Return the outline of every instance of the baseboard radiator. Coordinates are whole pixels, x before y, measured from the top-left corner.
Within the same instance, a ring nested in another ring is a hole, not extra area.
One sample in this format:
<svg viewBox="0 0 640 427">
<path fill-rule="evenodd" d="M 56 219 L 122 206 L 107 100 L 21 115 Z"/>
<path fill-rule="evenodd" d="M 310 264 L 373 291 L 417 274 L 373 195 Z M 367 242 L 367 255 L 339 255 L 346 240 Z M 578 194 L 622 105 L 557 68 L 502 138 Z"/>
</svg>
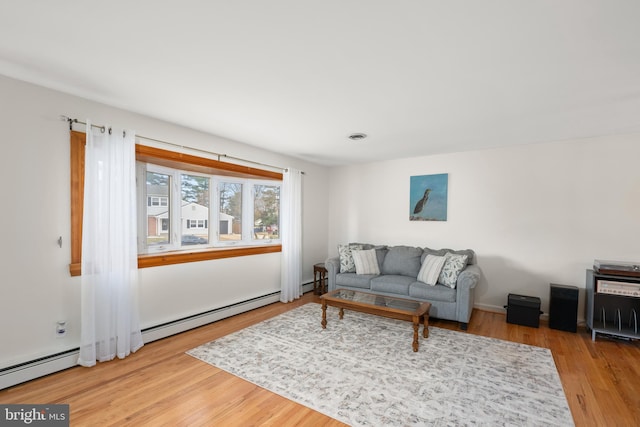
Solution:
<svg viewBox="0 0 640 427">
<path fill-rule="evenodd" d="M 280 291 L 237 303 L 149 328 L 142 331 L 143 339 L 145 344 L 214 322 L 231 316 L 249 311 L 279 301 Z M 53 373 L 77 366 L 79 347 L 63 352 L 47 356 L 34 360 L 5 368 L 0 369 L 0 390 Z M 307 292 L 312 289 L 312 284 L 303 284 L 303 291 Z"/>
</svg>

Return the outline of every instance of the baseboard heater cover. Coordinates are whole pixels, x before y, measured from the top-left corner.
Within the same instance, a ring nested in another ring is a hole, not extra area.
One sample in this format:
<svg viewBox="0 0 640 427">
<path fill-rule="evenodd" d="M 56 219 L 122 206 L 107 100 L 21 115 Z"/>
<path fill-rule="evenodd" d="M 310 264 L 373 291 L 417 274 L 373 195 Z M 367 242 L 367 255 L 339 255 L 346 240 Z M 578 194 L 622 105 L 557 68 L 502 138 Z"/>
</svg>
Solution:
<svg viewBox="0 0 640 427">
<path fill-rule="evenodd" d="M 143 340 L 145 344 L 202 326 L 216 321 L 279 301 L 280 291 L 240 302 L 163 324 L 148 328 L 142 331 Z M 44 376 L 76 366 L 79 354 L 79 347 L 8 367 L 0 369 L 0 390 Z M 305 283 L 303 290 L 307 287 Z"/>
<path fill-rule="evenodd" d="M 163 324 L 143 329 L 143 340 L 145 344 L 160 339 L 164 338 L 220 320 L 238 314 L 279 301 L 280 291 L 269 294 L 222 307 L 202 313 L 190 316 Z"/>
</svg>

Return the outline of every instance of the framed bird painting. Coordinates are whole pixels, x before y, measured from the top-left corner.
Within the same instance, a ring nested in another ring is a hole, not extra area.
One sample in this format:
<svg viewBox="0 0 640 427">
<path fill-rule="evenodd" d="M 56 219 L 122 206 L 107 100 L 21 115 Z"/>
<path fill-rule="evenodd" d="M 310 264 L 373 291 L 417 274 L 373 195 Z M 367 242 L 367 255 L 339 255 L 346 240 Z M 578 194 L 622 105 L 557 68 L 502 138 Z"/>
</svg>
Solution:
<svg viewBox="0 0 640 427">
<path fill-rule="evenodd" d="M 432 175 L 410 176 L 410 221 L 447 221 L 448 181 L 448 174 L 434 174 Z"/>
</svg>

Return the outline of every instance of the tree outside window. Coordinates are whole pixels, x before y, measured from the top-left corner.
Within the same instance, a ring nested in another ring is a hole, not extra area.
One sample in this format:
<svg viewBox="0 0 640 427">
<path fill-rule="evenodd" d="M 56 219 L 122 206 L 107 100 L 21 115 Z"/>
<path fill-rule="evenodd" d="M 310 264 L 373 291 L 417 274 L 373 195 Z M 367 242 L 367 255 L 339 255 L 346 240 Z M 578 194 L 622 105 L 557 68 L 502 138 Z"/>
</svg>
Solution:
<svg viewBox="0 0 640 427">
<path fill-rule="evenodd" d="M 270 239 L 279 239 L 279 233 L 280 196 L 280 186 L 257 184 L 253 186 L 254 202 L 254 232 L 253 238 L 257 240 Z"/>
</svg>

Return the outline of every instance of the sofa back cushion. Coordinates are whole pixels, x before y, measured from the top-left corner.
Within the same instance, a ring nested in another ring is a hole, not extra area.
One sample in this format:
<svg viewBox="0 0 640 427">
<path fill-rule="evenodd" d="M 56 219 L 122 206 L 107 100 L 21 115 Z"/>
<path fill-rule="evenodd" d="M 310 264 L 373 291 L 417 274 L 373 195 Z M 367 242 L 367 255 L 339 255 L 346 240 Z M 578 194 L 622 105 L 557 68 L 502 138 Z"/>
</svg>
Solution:
<svg viewBox="0 0 640 427">
<path fill-rule="evenodd" d="M 423 252 L 421 248 L 406 246 L 395 246 L 388 248 L 381 267 L 381 274 L 396 275 L 401 275 L 413 277 L 417 277 L 419 271 L 421 266 L 421 257 Z"/>
<path fill-rule="evenodd" d="M 382 266 L 387 253 L 388 253 L 388 250 L 386 246 L 375 246 L 374 248 L 376 252 L 376 256 L 378 261 L 378 266 L 380 267 Z"/>
<path fill-rule="evenodd" d="M 476 264 L 475 256 L 475 252 L 470 249 L 458 250 L 446 249 L 448 248 L 442 249 L 437 250 L 426 247 L 423 249 L 422 260 L 423 262 L 427 255 L 444 256 L 448 253 L 456 254 L 461 255 L 467 255 L 466 265 Z"/>
</svg>

